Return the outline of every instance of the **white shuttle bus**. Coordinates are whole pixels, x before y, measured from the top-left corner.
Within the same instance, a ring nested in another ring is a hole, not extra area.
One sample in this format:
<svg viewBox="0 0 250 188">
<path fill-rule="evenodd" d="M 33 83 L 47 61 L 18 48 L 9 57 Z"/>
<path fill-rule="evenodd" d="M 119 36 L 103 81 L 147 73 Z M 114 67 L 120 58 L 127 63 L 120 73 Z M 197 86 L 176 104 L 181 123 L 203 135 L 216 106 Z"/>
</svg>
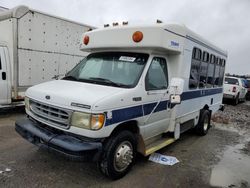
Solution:
<svg viewBox="0 0 250 188">
<path fill-rule="evenodd" d="M 84 34 L 80 50 L 91 53 L 75 67 L 61 80 L 52 81 L 34 86 L 27 90 L 25 98 L 27 118 L 18 120 L 16 124 L 16 132 L 35 145 L 79 159 L 97 161 L 102 172 L 107 176 L 113 179 L 121 178 L 130 170 L 137 152 L 147 156 L 179 139 L 180 134 L 190 129 L 194 129 L 199 135 L 206 135 L 209 129 L 211 115 L 222 108 L 223 82 L 227 53 L 209 42 L 182 25 L 162 23 L 148 26 L 117 26 L 94 30 Z"/>
</svg>

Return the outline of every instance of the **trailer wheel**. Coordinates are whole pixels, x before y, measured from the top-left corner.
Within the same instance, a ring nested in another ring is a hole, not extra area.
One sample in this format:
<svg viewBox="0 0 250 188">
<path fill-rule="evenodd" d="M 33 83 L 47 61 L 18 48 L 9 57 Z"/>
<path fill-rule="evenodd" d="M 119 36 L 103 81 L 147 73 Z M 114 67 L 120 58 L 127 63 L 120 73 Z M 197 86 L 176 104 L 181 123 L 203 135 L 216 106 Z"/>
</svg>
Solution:
<svg viewBox="0 0 250 188">
<path fill-rule="evenodd" d="M 196 133 L 201 136 L 203 136 L 207 134 L 208 130 L 210 127 L 210 112 L 207 110 L 201 110 L 200 115 L 199 121 L 196 127 Z"/>
<path fill-rule="evenodd" d="M 135 160 L 136 152 L 136 141 L 135 137 L 132 132 L 126 131 L 122 131 L 116 135 L 111 137 L 107 142 L 104 147 L 104 152 L 102 157 L 98 165 L 102 173 L 108 177 L 115 180 L 121 178 L 128 173 L 132 166 Z"/>
</svg>

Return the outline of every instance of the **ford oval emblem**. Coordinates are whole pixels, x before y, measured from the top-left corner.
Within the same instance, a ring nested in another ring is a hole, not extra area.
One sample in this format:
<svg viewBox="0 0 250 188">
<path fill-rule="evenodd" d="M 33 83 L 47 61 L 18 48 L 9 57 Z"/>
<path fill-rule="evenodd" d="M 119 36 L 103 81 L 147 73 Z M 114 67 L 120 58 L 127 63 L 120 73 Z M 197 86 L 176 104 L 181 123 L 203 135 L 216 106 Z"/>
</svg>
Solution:
<svg viewBox="0 0 250 188">
<path fill-rule="evenodd" d="M 47 95 L 44 97 L 48 100 L 51 98 L 49 97 L 51 96 Z"/>
</svg>

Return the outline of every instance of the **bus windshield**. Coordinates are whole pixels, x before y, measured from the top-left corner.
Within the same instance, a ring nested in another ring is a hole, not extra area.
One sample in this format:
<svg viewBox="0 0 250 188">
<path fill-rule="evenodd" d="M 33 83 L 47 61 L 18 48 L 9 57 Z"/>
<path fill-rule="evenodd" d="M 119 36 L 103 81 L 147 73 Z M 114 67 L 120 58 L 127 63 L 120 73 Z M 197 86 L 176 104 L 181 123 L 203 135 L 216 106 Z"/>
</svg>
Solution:
<svg viewBox="0 0 250 188">
<path fill-rule="evenodd" d="M 135 86 L 139 80 L 141 74 L 149 56 L 148 54 L 135 53 L 117 52 L 107 52 L 103 53 L 95 53 L 90 55 L 85 58 L 62 79 L 68 80 L 84 82 L 98 84 L 103 85 L 107 85 L 116 87 L 131 88 Z"/>
</svg>

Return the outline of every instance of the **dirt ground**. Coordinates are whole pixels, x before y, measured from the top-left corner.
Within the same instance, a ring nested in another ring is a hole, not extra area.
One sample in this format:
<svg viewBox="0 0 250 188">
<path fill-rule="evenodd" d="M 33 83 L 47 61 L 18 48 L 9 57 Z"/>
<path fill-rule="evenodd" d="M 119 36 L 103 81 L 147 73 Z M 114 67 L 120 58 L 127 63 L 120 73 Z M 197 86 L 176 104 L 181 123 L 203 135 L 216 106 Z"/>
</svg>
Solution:
<svg viewBox="0 0 250 188">
<path fill-rule="evenodd" d="M 121 187 L 188 187 L 228 187 L 232 188 L 237 187 L 245 188 L 250 186 L 250 102 L 242 103 L 237 106 L 227 105 L 224 112 L 219 112 L 213 119 L 212 127 L 207 135 L 202 137 L 197 136 L 190 131 L 181 135 L 181 139 L 158 152 L 165 155 L 175 156 L 180 162 L 172 166 L 166 166 L 148 161 L 148 158 L 138 157 L 135 165 L 130 173 L 122 179 L 116 181 L 112 181 L 106 178 L 99 172 L 94 163 L 74 162 L 37 148 L 19 136 L 14 129 L 14 120 L 26 116 L 22 108 L 0 112 L 0 187 L 33 187 L 73 187 Z"/>
</svg>

